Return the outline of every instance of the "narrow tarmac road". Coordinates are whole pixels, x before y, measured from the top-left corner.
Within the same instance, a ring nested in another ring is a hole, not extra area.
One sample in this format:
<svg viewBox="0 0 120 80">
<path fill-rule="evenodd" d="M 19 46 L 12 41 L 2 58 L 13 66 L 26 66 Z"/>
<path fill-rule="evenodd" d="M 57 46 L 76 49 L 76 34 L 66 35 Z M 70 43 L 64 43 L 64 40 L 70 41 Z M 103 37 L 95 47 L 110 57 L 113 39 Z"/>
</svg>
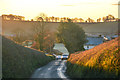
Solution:
<svg viewBox="0 0 120 80">
<path fill-rule="evenodd" d="M 51 62 L 44 66 L 40 68 L 35 71 L 31 78 L 63 78 L 66 79 L 64 78 L 68 79 L 67 78 L 64 73 L 65 73 L 66 67 L 66 60 L 55 60 Z"/>
</svg>

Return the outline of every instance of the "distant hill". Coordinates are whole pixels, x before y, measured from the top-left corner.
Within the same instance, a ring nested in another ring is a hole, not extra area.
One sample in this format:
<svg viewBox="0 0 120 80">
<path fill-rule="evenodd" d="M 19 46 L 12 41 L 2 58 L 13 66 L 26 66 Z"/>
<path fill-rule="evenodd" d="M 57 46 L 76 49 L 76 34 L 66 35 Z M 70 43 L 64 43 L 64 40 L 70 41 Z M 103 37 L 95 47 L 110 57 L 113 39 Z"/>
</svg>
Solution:
<svg viewBox="0 0 120 80">
<path fill-rule="evenodd" d="M 118 22 L 100 22 L 98 23 L 75 23 L 77 24 L 84 29 L 85 33 L 95 34 L 99 34 L 97 35 L 101 34 L 108 35 L 115 34 L 118 30 Z M 26 32 L 25 36 L 27 34 L 32 35 L 33 33 L 33 26 L 37 25 L 40 23 L 36 21 L 3 21 L 2 23 L 3 27 L 2 25 L 2 30 L 4 33 L 5 34 L 11 34 L 11 32 L 17 29 L 22 29 Z M 48 29 L 52 32 L 56 32 L 60 22 L 49 22 L 47 23 L 46 24 L 46 29 Z"/>
<path fill-rule="evenodd" d="M 67 72 L 71 77 L 88 78 L 117 78 L 119 76 L 120 78 L 120 61 L 119 63 L 120 57 L 120 49 L 118 44 L 118 40 L 119 40 L 117 37 L 116 39 L 106 42 L 97 46 L 92 49 L 85 51 L 81 52 L 77 52 L 73 54 L 71 54 L 69 59 L 68 60 L 67 68 Z"/>
<path fill-rule="evenodd" d="M 19 45 L 8 39 L 4 37 L 2 37 L 2 77 L 5 78 L 30 78 L 33 73 L 35 70 L 36 69 L 46 64 L 52 60 L 52 58 L 47 56 L 45 56 L 45 54 L 35 50 L 23 47 L 24 46 Z"/>
</svg>

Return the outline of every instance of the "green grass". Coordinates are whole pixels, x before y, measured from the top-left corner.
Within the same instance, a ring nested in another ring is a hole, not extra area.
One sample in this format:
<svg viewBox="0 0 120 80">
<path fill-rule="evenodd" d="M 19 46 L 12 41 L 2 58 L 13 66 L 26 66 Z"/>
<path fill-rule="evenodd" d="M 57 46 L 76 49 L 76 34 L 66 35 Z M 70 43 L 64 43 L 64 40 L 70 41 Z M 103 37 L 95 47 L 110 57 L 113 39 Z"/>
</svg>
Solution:
<svg viewBox="0 0 120 80">
<path fill-rule="evenodd" d="M 3 40 L 2 47 L 2 77 L 5 78 L 30 78 L 34 71 L 38 68 L 46 64 L 55 58 L 52 57 L 49 57 L 38 51 L 23 47 L 23 46 L 16 44 L 10 40 L 7 39 L 3 37 L 2 40 Z"/>
</svg>

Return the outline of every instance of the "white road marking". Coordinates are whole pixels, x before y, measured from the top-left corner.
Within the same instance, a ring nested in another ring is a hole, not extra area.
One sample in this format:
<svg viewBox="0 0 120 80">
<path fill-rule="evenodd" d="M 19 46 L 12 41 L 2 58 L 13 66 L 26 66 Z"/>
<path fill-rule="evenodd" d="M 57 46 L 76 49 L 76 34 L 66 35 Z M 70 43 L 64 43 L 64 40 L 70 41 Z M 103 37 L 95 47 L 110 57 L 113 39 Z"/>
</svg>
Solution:
<svg viewBox="0 0 120 80">
<path fill-rule="evenodd" d="M 51 68 L 48 68 L 48 70 L 51 70 Z"/>
<path fill-rule="evenodd" d="M 58 67 L 57 70 L 61 70 L 62 69 Z"/>
<path fill-rule="evenodd" d="M 55 62 L 54 66 L 55 65 L 58 65 L 59 63 L 60 62 Z"/>
<path fill-rule="evenodd" d="M 60 66 L 59 68 L 58 66 L 57 72 L 59 77 L 62 78 L 68 78 L 63 74 L 62 70 L 64 66 L 64 62 L 66 61 L 63 61 Z"/>
<path fill-rule="evenodd" d="M 45 74 L 41 74 L 39 75 L 43 75 Z"/>
<path fill-rule="evenodd" d="M 65 71 L 61 71 L 64 72 L 65 74 Z"/>
<path fill-rule="evenodd" d="M 40 70 L 41 70 L 41 68 L 37 69 Z"/>
<path fill-rule="evenodd" d="M 47 69 L 50 70 L 54 67 L 52 66 Z"/>
</svg>

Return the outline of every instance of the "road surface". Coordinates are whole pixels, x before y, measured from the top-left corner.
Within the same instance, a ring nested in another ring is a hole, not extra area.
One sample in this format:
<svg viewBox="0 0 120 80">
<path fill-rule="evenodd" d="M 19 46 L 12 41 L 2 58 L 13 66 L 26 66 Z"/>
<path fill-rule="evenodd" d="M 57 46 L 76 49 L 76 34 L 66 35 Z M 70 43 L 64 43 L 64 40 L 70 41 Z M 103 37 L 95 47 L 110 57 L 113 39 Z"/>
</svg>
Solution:
<svg viewBox="0 0 120 80">
<path fill-rule="evenodd" d="M 66 60 L 55 60 L 42 67 L 37 69 L 34 73 L 31 78 L 65 78 L 63 79 L 67 78 L 65 75 L 66 65 L 65 67 L 66 63 Z"/>
</svg>

